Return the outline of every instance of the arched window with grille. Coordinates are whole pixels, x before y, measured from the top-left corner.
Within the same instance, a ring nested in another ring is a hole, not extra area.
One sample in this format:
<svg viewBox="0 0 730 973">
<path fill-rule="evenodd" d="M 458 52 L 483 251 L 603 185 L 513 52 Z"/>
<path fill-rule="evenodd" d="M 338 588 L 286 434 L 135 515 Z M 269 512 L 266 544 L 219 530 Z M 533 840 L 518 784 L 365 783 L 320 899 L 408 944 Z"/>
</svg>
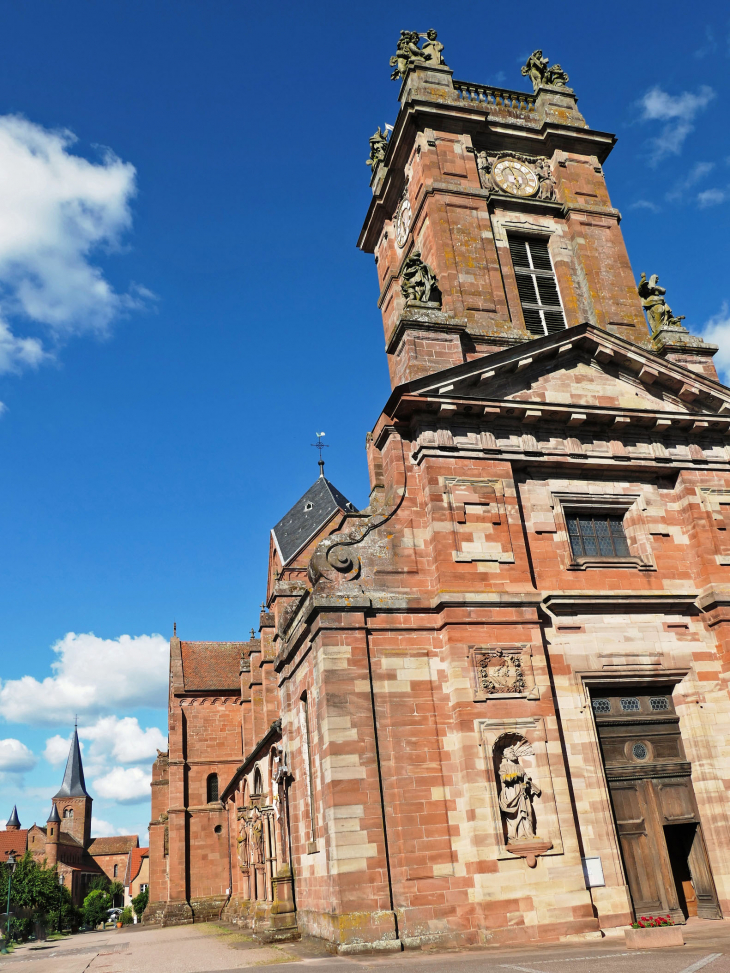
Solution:
<svg viewBox="0 0 730 973">
<path fill-rule="evenodd" d="M 113 865 L 113 877 L 116 878 L 118 877 L 118 864 Z"/>
<path fill-rule="evenodd" d="M 214 773 L 207 776 L 207 803 L 217 802 L 219 798 L 219 788 L 218 775 Z"/>
</svg>

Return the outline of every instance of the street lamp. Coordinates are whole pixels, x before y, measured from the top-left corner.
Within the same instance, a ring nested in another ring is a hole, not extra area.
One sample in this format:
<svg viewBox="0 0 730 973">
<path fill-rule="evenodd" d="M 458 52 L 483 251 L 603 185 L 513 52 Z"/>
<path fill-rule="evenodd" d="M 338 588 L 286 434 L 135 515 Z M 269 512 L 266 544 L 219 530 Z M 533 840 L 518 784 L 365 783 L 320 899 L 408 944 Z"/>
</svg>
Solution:
<svg viewBox="0 0 730 973">
<path fill-rule="evenodd" d="M 5 938 L 0 953 L 5 954 L 9 953 L 7 947 L 10 941 L 10 908 L 12 881 L 12 877 L 17 866 L 17 861 L 15 857 L 15 850 L 10 850 L 6 863 L 8 870 L 8 887 Z"/>
</svg>

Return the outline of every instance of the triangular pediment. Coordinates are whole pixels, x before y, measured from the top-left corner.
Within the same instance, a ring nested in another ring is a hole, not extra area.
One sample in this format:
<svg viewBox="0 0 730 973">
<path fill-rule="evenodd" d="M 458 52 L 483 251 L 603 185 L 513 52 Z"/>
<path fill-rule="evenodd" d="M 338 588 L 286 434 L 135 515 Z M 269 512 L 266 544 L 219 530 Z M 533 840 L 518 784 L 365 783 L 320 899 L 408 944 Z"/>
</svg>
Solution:
<svg viewBox="0 0 730 973">
<path fill-rule="evenodd" d="M 537 407 L 553 405 L 564 408 L 610 410 L 618 412 L 642 411 L 699 414 L 730 414 L 730 389 L 678 363 L 665 360 L 641 347 L 591 325 L 585 324 L 438 372 L 411 383 L 401 390 L 429 397 L 482 399 L 486 401 L 514 401 Z"/>
</svg>

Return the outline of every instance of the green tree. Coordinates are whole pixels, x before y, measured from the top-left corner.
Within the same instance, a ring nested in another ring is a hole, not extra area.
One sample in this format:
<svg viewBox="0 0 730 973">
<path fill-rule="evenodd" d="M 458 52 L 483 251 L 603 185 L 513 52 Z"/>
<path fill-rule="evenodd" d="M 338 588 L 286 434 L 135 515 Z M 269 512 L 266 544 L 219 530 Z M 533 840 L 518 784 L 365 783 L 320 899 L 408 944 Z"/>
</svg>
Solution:
<svg viewBox="0 0 730 973">
<path fill-rule="evenodd" d="M 108 893 L 110 889 L 110 882 L 108 878 L 105 874 L 96 875 L 90 882 L 87 890 L 89 891 L 101 890 Z"/>
<path fill-rule="evenodd" d="M 32 933 L 34 922 L 41 922 L 52 928 L 57 927 L 65 905 L 70 905 L 70 895 L 65 886 L 60 885 L 56 868 L 49 868 L 35 861 L 28 850 L 20 859 L 12 877 L 11 900 L 11 913 L 16 913 L 11 920 L 11 934 L 13 938 L 25 939 Z M 4 906 L 7 901 L 9 870 L 7 864 L 0 862 L 0 902 Z"/>
<path fill-rule="evenodd" d="M 149 890 L 145 889 L 132 899 L 132 906 L 136 915 L 141 918 L 147 906 L 149 898 Z"/>
<path fill-rule="evenodd" d="M 108 891 L 111 901 L 112 906 L 123 905 L 124 887 L 122 883 L 118 881 L 112 881 L 109 887 Z"/>
<path fill-rule="evenodd" d="M 88 893 L 84 900 L 82 910 L 85 923 L 92 928 L 96 928 L 100 923 L 104 923 L 108 918 L 107 911 L 110 907 L 110 900 L 107 892 L 101 889 L 94 889 Z"/>
</svg>

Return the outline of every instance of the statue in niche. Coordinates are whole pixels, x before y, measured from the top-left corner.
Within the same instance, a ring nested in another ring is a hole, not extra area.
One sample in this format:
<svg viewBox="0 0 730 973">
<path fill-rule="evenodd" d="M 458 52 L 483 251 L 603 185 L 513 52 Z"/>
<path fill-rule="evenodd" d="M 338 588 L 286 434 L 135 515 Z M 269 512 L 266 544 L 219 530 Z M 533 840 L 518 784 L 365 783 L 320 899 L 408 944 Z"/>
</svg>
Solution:
<svg viewBox="0 0 730 973">
<path fill-rule="evenodd" d="M 436 303 L 440 303 L 441 296 L 437 284 L 437 278 L 428 266 L 421 259 L 420 251 L 414 250 L 404 263 L 401 273 L 401 291 L 407 302 L 430 303 L 434 297 Z"/>
<path fill-rule="evenodd" d="M 238 853 L 239 867 L 243 870 L 247 869 L 249 865 L 249 845 L 248 826 L 245 821 L 241 821 L 239 829 L 239 835 L 237 840 L 238 848 Z"/>
<path fill-rule="evenodd" d="M 548 66 L 549 59 L 543 57 L 542 50 L 535 50 L 529 57 L 526 63 L 521 69 L 521 75 L 529 77 L 533 84 L 534 91 L 537 92 L 540 86 L 544 84 Z"/>
<path fill-rule="evenodd" d="M 476 154 L 477 167 L 481 186 L 484 190 L 493 191 L 494 187 L 491 176 L 493 162 L 489 158 L 486 151 L 481 151 Z"/>
<path fill-rule="evenodd" d="M 256 863 L 264 863 L 265 859 L 264 850 L 264 839 L 263 818 L 257 807 L 255 808 L 251 821 L 251 841 L 253 853 L 253 858 Z"/>
<path fill-rule="evenodd" d="M 652 275 L 647 281 L 646 274 L 642 272 L 637 290 L 642 302 L 642 306 L 646 312 L 652 334 L 654 334 L 662 327 L 670 326 L 683 328 L 681 322 L 686 316 L 674 316 L 672 311 L 665 299 L 666 289 L 658 285 L 658 275 Z"/>
<path fill-rule="evenodd" d="M 433 29 L 429 29 L 426 33 L 424 42 L 421 49 L 421 55 L 424 59 L 429 61 L 431 65 L 444 65 L 445 63 L 442 54 L 444 47 L 437 39 L 437 32 Z"/>
<path fill-rule="evenodd" d="M 387 150 L 388 142 L 388 137 L 387 132 L 382 132 L 379 126 L 377 130 L 369 139 L 370 151 L 370 157 L 365 163 L 372 168 L 372 173 L 375 173 L 383 161 Z"/>
<path fill-rule="evenodd" d="M 535 839 L 533 800 L 541 795 L 541 788 L 535 784 L 520 762 L 521 757 L 533 755 L 533 749 L 527 741 L 523 739 L 518 743 L 506 746 L 503 750 L 498 772 L 501 788 L 499 798 L 499 804 L 507 829 L 508 842 L 529 841 Z"/>
<path fill-rule="evenodd" d="M 539 183 L 538 194 L 538 198 L 550 201 L 555 201 L 557 197 L 556 187 L 549 161 L 544 161 L 535 171 Z"/>
</svg>

